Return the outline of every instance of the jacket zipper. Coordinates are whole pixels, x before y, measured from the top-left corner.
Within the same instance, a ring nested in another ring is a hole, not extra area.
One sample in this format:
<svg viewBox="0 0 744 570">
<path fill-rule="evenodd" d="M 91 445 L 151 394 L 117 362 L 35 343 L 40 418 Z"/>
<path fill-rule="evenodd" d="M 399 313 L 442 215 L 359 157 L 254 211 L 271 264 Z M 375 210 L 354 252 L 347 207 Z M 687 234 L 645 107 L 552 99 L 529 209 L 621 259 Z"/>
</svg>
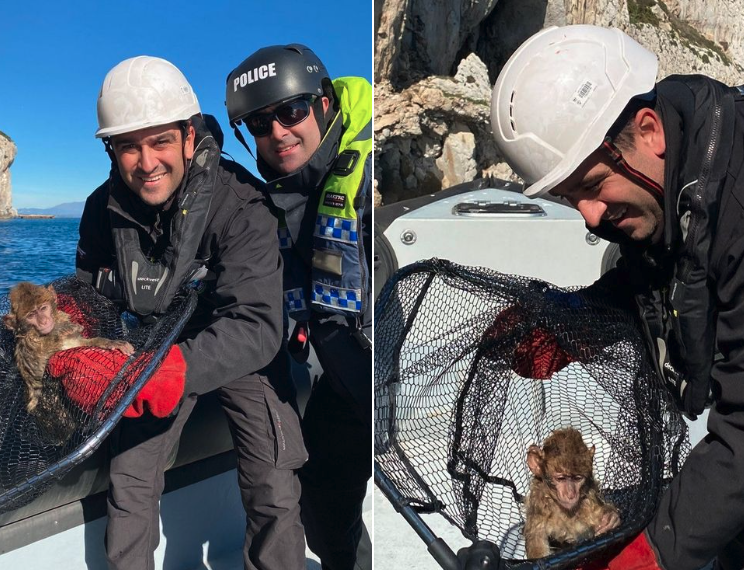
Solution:
<svg viewBox="0 0 744 570">
<path fill-rule="evenodd" d="M 715 90 L 713 94 L 715 100 L 714 104 L 713 119 L 710 140 L 701 169 L 701 173 L 696 191 L 693 195 L 694 204 L 696 208 L 700 209 L 704 201 L 704 195 L 705 189 L 718 142 L 720 124 L 722 109 Z M 691 218 L 687 237 L 688 243 L 694 244 L 697 232 L 701 222 L 700 217 L 693 215 Z M 692 259 L 688 256 L 682 260 L 680 275 L 680 281 L 686 284 L 693 265 Z"/>
</svg>

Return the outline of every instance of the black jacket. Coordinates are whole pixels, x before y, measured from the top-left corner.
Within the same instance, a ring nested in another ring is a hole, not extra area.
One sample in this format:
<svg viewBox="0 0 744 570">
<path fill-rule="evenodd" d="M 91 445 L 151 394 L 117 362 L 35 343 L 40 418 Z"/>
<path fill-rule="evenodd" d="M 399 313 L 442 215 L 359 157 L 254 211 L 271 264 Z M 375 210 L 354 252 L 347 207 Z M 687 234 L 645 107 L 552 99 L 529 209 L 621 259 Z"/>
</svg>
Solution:
<svg viewBox="0 0 744 570">
<path fill-rule="evenodd" d="M 661 245 L 640 248 L 605 227 L 596 232 L 621 243 L 623 258 L 618 269 L 606 275 L 595 285 L 636 294 L 649 337 L 664 333 L 673 363 L 682 373 L 705 381 L 706 393 L 709 379 L 714 401 L 708 420 L 708 436 L 695 447 L 682 469 L 665 493 L 648 532 L 666 570 L 696 570 L 721 553 L 734 536 L 744 533 L 744 99 L 740 92 L 702 76 L 672 76 L 657 84 L 658 99 L 656 109 L 662 118 L 666 144 L 664 198 L 665 234 Z"/>
<path fill-rule="evenodd" d="M 266 206 L 264 197 L 255 187 L 255 178 L 240 165 L 220 157 L 205 229 L 199 243 L 197 257 L 205 262 L 211 276 L 200 295 L 196 311 L 184 329 L 179 344 L 187 364 L 186 393 L 206 393 L 241 377 L 255 372 L 269 364 L 278 351 L 282 333 L 282 276 L 277 237 L 277 223 Z M 168 238 L 174 207 L 164 212 L 147 207 L 127 189 L 114 167 L 109 179 L 88 197 L 81 221 L 76 263 L 78 277 L 93 284 L 100 267 L 116 267 L 116 250 L 111 230 L 113 218 L 129 217 L 139 222 L 137 228 L 143 251 L 160 252 Z M 198 142 L 211 134 L 200 119 L 194 118 Z M 197 167 L 191 163 L 188 175 L 187 188 Z"/>
</svg>

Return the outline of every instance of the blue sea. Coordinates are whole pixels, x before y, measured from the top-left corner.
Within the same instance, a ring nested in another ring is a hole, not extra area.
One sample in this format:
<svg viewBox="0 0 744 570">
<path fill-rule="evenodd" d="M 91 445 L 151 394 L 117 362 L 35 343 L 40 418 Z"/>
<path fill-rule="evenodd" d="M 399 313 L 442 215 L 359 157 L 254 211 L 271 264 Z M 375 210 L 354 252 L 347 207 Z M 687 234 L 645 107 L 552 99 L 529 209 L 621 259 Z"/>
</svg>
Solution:
<svg viewBox="0 0 744 570">
<path fill-rule="evenodd" d="M 58 277 L 74 273 L 75 267 L 75 254 L 78 237 L 79 218 L 55 218 L 51 219 L 16 219 L 0 221 L 0 295 L 6 294 L 11 287 L 20 281 L 29 281 L 40 284 L 48 282 Z"/>
</svg>

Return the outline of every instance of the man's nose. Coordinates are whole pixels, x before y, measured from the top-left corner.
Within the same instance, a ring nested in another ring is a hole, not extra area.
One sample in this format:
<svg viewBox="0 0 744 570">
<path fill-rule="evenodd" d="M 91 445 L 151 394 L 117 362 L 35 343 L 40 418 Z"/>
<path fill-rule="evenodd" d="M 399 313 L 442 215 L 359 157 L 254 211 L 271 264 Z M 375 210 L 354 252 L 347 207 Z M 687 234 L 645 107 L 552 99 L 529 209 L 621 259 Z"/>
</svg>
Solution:
<svg viewBox="0 0 744 570">
<path fill-rule="evenodd" d="M 599 226 L 607 210 L 607 205 L 597 199 L 580 199 L 576 204 L 577 209 L 584 219 L 589 227 L 593 228 Z"/>
<path fill-rule="evenodd" d="M 275 140 L 280 140 L 288 133 L 288 128 L 283 126 L 278 120 L 274 117 L 271 124 L 271 135 Z"/>
<path fill-rule="evenodd" d="M 152 172 L 158 165 L 155 151 L 151 149 L 146 145 L 143 145 L 140 153 L 140 157 L 139 161 L 141 170 L 147 173 Z"/>
</svg>

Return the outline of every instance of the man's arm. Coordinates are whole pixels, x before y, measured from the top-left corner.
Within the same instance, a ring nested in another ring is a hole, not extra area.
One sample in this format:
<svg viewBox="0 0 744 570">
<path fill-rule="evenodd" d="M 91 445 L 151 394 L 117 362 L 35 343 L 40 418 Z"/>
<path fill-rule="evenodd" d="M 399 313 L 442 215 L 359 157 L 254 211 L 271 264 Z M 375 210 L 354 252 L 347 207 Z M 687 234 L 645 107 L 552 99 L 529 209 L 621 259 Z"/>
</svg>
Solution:
<svg viewBox="0 0 744 570">
<path fill-rule="evenodd" d="M 217 278 L 213 289 L 201 301 L 194 334 L 179 344 L 187 364 L 186 393 L 206 393 L 268 365 L 277 353 L 281 342 L 282 326 L 282 275 L 277 236 L 277 223 L 258 192 L 251 190 L 247 199 L 234 212 L 222 211 L 215 215 L 226 218 L 214 245 L 215 262 L 211 267 Z M 199 319 L 209 318 L 207 326 L 201 329 Z"/>
<path fill-rule="evenodd" d="M 744 347 L 742 331 L 744 320 L 744 275 L 741 270 L 744 259 L 744 236 L 741 231 L 744 208 L 734 205 L 732 200 L 725 214 L 731 224 L 719 226 L 722 236 L 729 238 L 716 245 L 713 257 L 719 261 L 714 267 L 718 314 L 716 333 L 717 348 L 724 358 L 714 364 L 711 376 L 715 404 L 710 410 L 707 424 L 708 435 L 695 446 L 680 472 L 673 480 L 662 497 L 658 511 L 648 528 L 649 537 L 661 554 L 661 560 L 666 568 L 699 568 L 717 554 L 744 526 L 744 499 L 741 492 L 741 480 L 744 473 Z"/>
<path fill-rule="evenodd" d="M 87 198 L 79 227 L 79 237 L 76 254 L 76 274 L 78 279 L 95 286 L 95 281 L 98 271 L 102 267 L 111 267 L 115 258 L 107 208 L 108 196 L 108 183 L 104 183 Z"/>
</svg>

